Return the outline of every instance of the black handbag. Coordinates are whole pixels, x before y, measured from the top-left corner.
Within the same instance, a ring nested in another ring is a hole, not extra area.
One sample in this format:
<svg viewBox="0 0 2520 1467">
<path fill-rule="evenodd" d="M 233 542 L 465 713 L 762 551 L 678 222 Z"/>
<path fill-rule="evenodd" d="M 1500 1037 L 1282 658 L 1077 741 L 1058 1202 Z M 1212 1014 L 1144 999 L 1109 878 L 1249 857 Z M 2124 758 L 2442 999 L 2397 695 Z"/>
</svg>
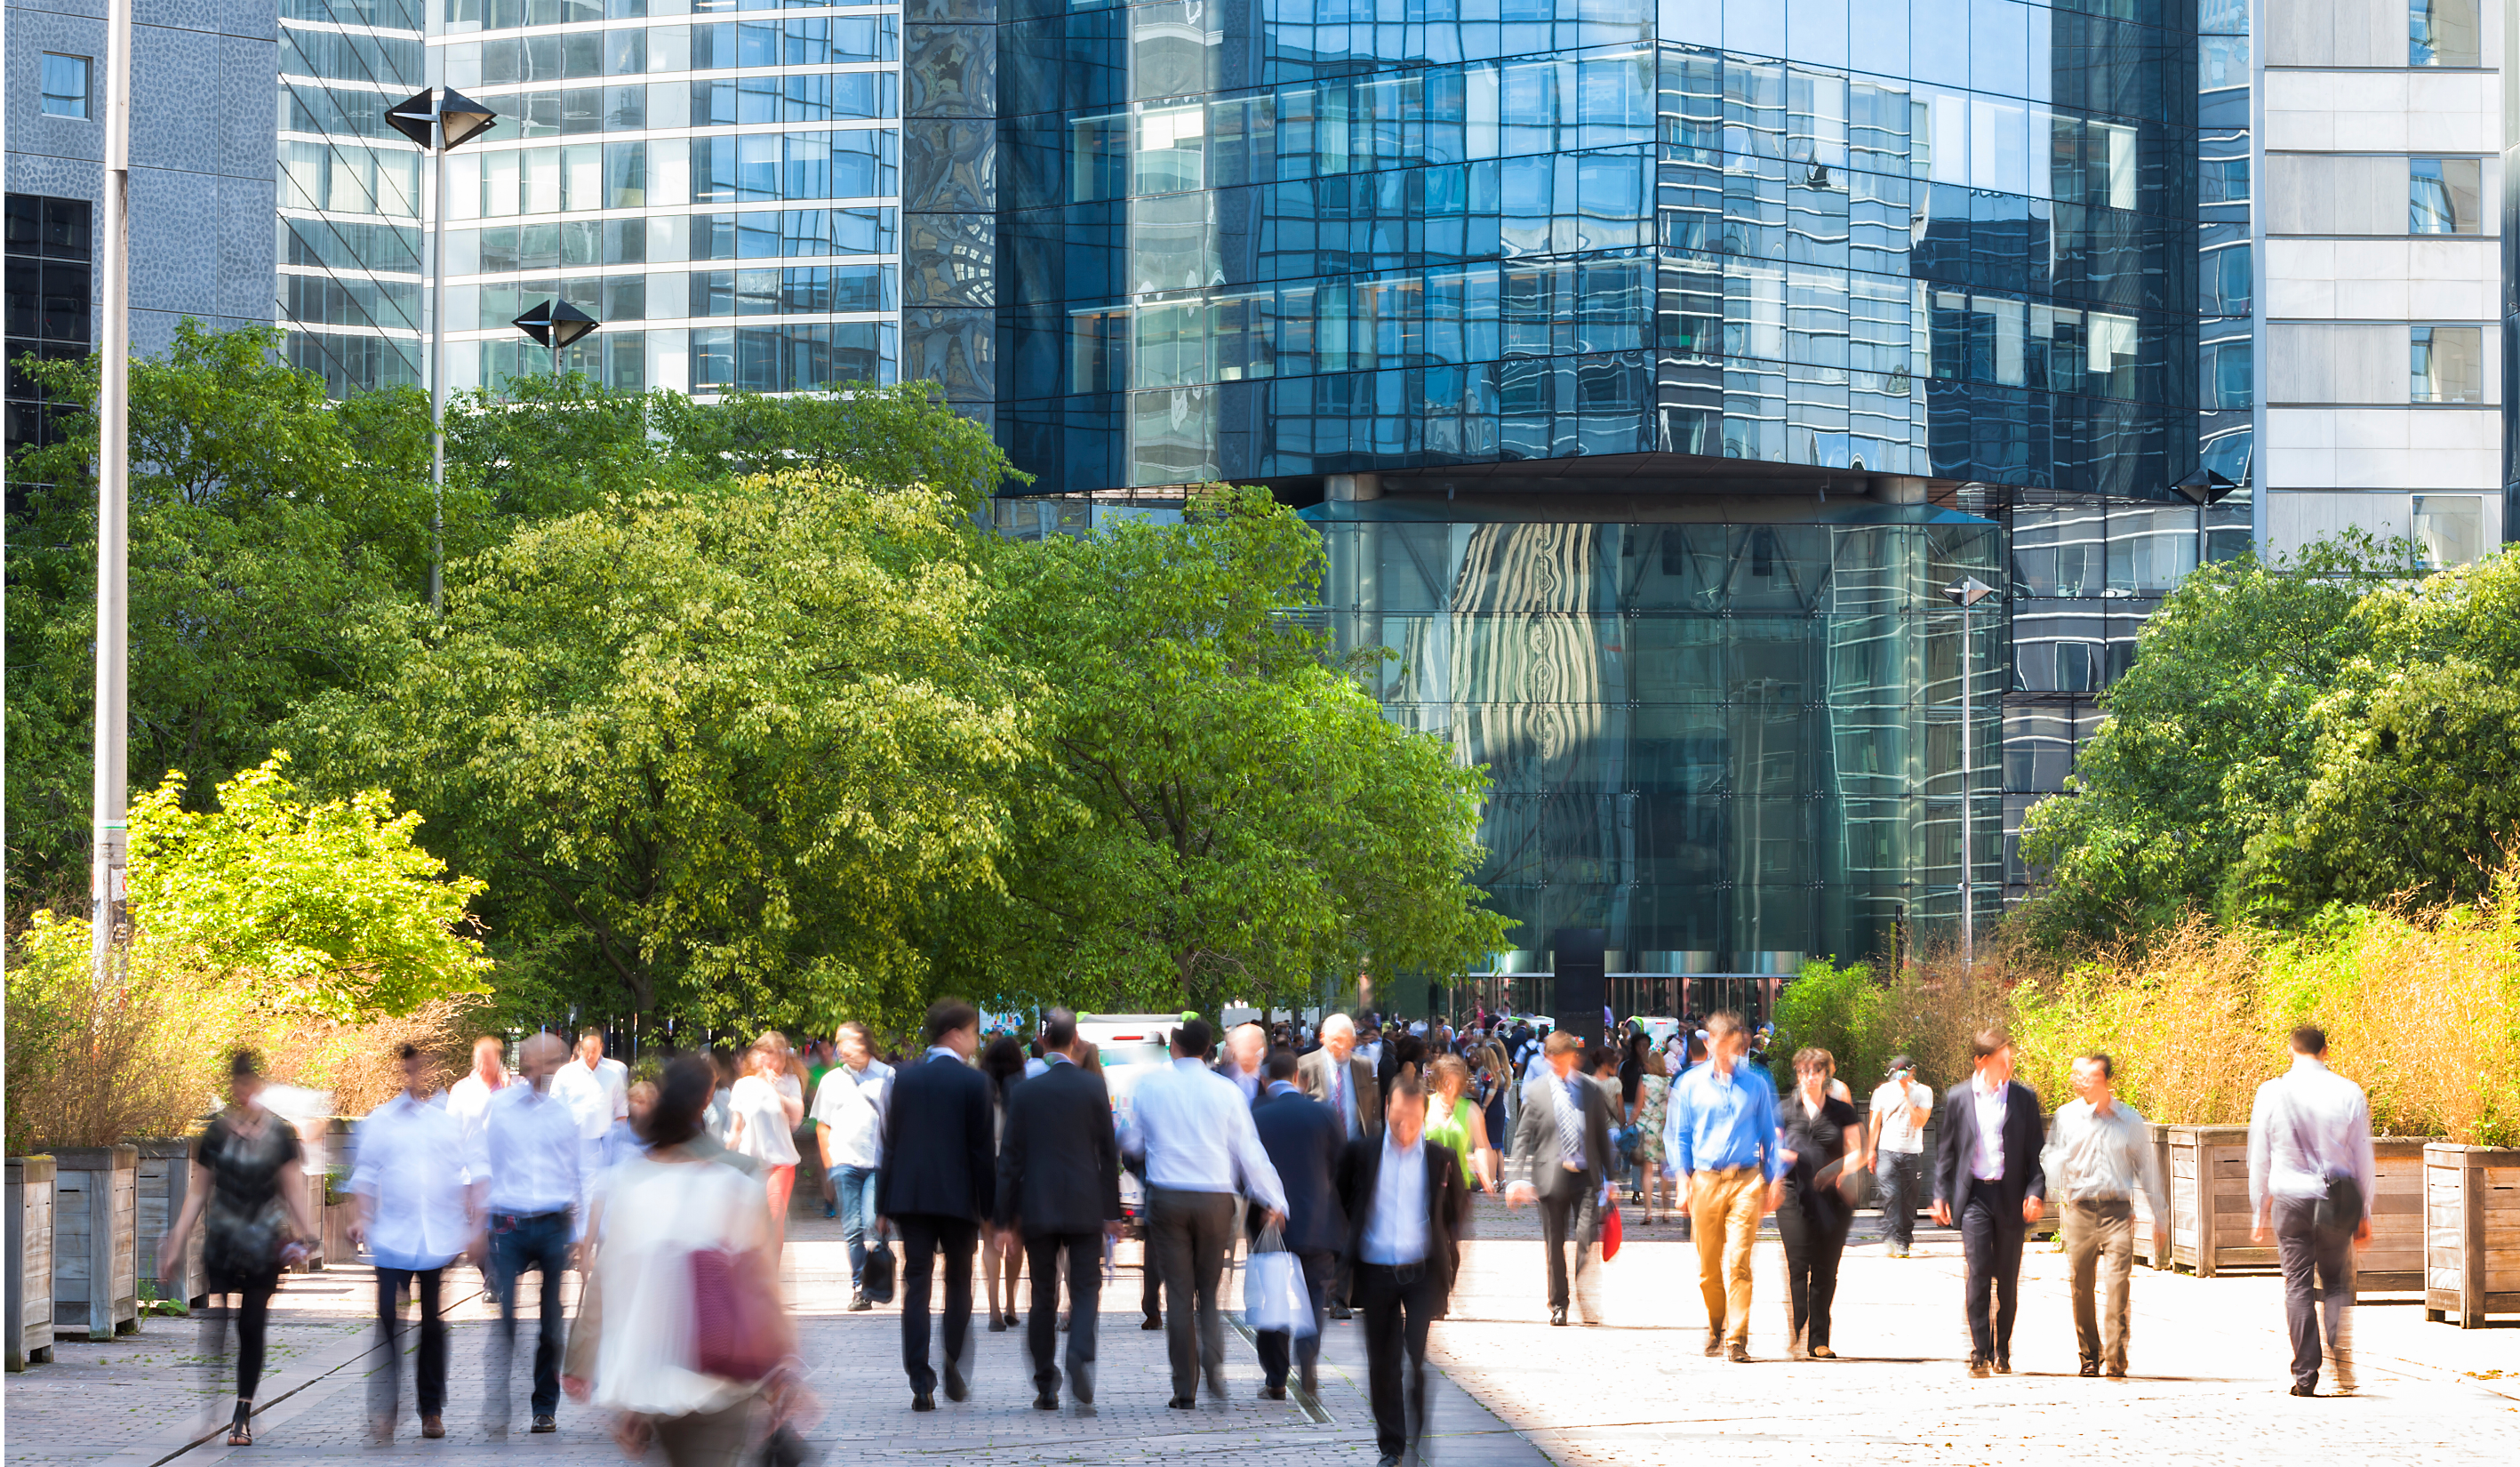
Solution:
<svg viewBox="0 0 2520 1467">
<path fill-rule="evenodd" d="M 2318 1202 L 2314 1213 L 2313 1225 L 2318 1230 L 2330 1233 L 2353 1233 L 2360 1229 L 2364 1217 L 2364 1202 L 2359 1181 L 2351 1174 L 2329 1173 L 2325 1179 L 2325 1192 Z M 2300 1117 L 2296 1109 L 2291 1116 L 2296 1144 L 2306 1164 L 2313 1162 L 2313 1154 L 2302 1133 Z"/>
<path fill-rule="evenodd" d="M 896 1288 L 896 1262 L 888 1241 L 878 1235 L 867 1241 L 868 1252 L 861 1276 L 861 1291 L 868 1302 L 887 1305 L 893 1301 Z"/>
</svg>

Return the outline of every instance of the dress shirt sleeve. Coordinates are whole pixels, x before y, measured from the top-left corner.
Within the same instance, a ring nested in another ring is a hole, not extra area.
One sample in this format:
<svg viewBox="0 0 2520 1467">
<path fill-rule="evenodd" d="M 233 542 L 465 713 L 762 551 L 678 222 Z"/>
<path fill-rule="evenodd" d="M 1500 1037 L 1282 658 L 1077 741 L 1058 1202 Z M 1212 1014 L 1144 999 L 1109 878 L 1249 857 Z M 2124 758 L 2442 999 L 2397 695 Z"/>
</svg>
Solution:
<svg viewBox="0 0 2520 1467">
<path fill-rule="evenodd" d="M 1757 1095 L 1749 1122 L 1762 1149 L 1766 1180 L 1772 1184 L 1781 1179 L 1785 1169 L 1778 1098 L 1773 1084 L 1761 1083 L 1756 1090 Z"/>
<path fill-rule="evenodd" d="M 2171 1216 L 2167 1195 L 2156 1150 L 2145 1119 L 2130 1107 L 2127 1112 L 2134 1132 L 2137 1155 L 2137 1178 L 2143 1191 L 2156 1225 L 2167 1230 Z"/>
<path fill-rule="evenodd" d="M 2260 1084 L 2253 1102 L 2248 1144 L 2248 1180 L 2251 1211 L 2253 1218 L 2267 1211 L 2272 1162 L 2272 1093 L 2277 1089 L 2277 1081 L 2271 1080 Z"/>
<path fill-rule="evenodd" d="M 1247 1195 L 1283 1215 L 1289 1210 L 1281 1179 L 1259 1139 L 1247 1107 L 1237 1105 L 1228 1112 L 1231 1144 Z"/>
<path fill-rule="evenodd" d="M 1669 1113 L 1666 1123 L 1666 1148 L 1667 1168 L 1673 1175 L 1686 1178 L 1694 1170 L 1692 1149 L 1695 1128 L 1694 1093 L 1684 1084 L 1675 1087 L 1675 1092 L 1668 1103 Z"/>
<path fill-rule="evenodd" d="M 2376 1163 L 2370 1112 L 2366 1096 L 2357 1086 L 2354 1096 L 2349 1142 L 2353 1169 L 2362 1202 L 2363 1220 L 2368 1220 L 2373 1215 Z"/>
<path fill-rule="evenodd" d="M 388 1148 L 384 1144 L 386 1126 L 380 1124 L 383 1109 L 380 1106 L 376 1112 L 372 1112 L 360 1128 L 355 1159 L 347 1188 L 351 1193 L 373 1199 L 378 1191 L 378 1176 L 382 1153 Z"/>
</svg>

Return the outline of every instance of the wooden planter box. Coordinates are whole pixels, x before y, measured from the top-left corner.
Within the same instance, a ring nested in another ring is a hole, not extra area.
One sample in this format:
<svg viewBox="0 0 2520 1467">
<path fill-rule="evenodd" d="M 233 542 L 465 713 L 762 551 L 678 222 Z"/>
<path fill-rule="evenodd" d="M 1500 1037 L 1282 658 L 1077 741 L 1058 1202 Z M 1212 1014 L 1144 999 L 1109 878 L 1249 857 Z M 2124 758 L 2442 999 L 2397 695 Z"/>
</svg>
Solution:
<svg viewBox="0 0 2520 1467">
<path fill-rule="evenodd" d="M 137 1277 L 154 1288 L 158 1298 L 183 1301 L 193 1307 L 206 1303 L 206 1274 L 202 1260 L 206 1228 L 196 1222 L 173 1276 L 164 1280 L 157 1276 L 157 1258 L 164 1233 L 181 1215 L 188 1199 L 193 1143 L 185 1138 L 137 1141 L 135 1261 Z"/>
<path fill-rule="evenodd" d="M 101 1341 L 137 1330 L 136 1208 L 137 1147 L 120 1146 L 57 1150 L 53 1289 L 55 1328 L 61 1333 L 83 1333 L 87 1339 Z"/>
<path fill-rule="evenodd" d="M 2434 1143 L 2423 1148 L 2426 1213 L 2424 1296 L 2427 1320 L 2454 1322 L 2462 1328 L 2479 1328 L 2491 1313 L 2520 1314 L 2520 1149 Z"/>
<path fill-rule="evenodd" d="M 51 1361 L 54 1348 L 53 1256 L 56 1163 L 50 1155 L 6 1158 L 6 1256 L 5 1351 L 7 1371 L 22 1371 L 27 1364 Z"/>
<path fill-rule="evenodd" d="M 356 1218 L 356 1204 L 349 1200 L 326 1206 L 322 1212 L 323 1266 L 348 1266 L 355 1262 L 358 1251 L 349 1239 L 348 1230 Z"/>
<path fill-rule="evenodd" d="M 2185 1268 L 2204 1278 L 2235 1268 L 2271 1268 L 2278 1265 L 2274 1247 L 2252 1244 L 2248 1182 L 2248 1126 L 2167 1125 L 2163 1127 L 2169 1159 L 2167 1181 L 2172 1210 L 2172 1266 Z"/>
<path fill-rule="evenodd" d="M 2429 1142 L 2419 1138 L 2374 1138 L 2375 1170 L 2373 1195 L 2369 1200 L 2373 1235 L 2369 1244 L 2356 1253 L 2357 1294 L 2412 1291 L 2424 1288 L 2426 1263 L 2425 1155 Z"/>
</svg>

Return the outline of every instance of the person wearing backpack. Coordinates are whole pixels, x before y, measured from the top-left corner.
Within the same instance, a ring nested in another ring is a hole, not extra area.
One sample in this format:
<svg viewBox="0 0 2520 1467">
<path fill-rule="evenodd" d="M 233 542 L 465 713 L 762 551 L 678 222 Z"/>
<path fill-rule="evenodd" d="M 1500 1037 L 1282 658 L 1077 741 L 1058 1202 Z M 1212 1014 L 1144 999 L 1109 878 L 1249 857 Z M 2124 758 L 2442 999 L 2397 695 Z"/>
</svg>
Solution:
<svg viewBox="0 0 2520 1467">
<path fill-rule="evenodd" d="M 2349 1315 L 2356 1289 L 2352 1251 L 2371 1238 L 2369 1206 L 2375 1168 L 2369 1106 L 2362 1087 L 2327 1069 L 2325 1033 L 2314 1025 L 2294 1030 L 2289 1073 L 2262 1084 L 2255 1095 L 2250 1128 L 2249 1171 L 2254 1242 L 2275 1241 L 2284 1280 L 2287 1328 L 2293 1347 L 2291 1395 L 2315 1397 L 2323 1359 L 2332 1366 L 2336 1394 L 2355 1391 Z"/>
</svg>

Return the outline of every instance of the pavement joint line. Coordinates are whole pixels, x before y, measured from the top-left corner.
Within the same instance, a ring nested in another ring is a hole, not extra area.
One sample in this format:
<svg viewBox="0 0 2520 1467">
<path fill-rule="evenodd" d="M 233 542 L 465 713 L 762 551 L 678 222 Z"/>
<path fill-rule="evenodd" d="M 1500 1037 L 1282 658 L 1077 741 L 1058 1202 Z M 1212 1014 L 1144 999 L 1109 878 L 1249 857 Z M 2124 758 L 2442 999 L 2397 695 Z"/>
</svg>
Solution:
<svg viewBox="0 0 2520 1467">
<path fill-rule="evenodd" d="M 1306 1392 L 1298 1380 L 1290 1379 L 1288 1386 L 1289 1398 L 1294 1400 L 1314 1424 L 1331 1426 L 1336 1424 L 1334 1417 L 1313 1393 Z M 1248 1344 L 1252 1346 L 1256 1357 L 1256 1336 L 1240 1311 L 1234 1311 L 1226 1316 L 1233 1329 Z"/>
</svg>

